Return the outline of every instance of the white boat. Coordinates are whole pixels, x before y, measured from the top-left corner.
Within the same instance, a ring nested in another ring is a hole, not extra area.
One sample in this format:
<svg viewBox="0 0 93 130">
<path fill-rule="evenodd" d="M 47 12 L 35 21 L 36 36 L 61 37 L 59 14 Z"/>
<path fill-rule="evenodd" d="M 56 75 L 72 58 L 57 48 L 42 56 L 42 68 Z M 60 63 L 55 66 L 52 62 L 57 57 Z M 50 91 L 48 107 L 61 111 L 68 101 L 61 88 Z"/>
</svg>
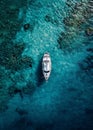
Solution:
<svg viewBox="0 0 93 130">
<path fill-rule="evenodd" d="M 42 69 L 45 80 L 48 80 L 49 76 L 50 78 L 51 68 L 51 60 L 50 56 L 48 52 L 46 52 L 43 57 L 42 62 Z"/>
</svg>

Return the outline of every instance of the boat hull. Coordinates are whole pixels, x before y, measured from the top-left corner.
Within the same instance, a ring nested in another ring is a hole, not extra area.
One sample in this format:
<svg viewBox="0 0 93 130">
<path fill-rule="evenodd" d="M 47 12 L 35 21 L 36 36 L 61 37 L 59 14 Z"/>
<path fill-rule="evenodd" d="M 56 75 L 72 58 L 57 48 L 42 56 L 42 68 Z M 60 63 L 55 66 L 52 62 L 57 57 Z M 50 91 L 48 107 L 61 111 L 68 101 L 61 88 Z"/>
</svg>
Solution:
<svg viewBox="0 0 93 130">
<path fill-rule="evenodd" d="M 48 80 L 50 76 L 51 70 L 51 59 L 49 53 L 45 53 L 42 60 L 42 70 L 45 80 Z"/>
</svg>

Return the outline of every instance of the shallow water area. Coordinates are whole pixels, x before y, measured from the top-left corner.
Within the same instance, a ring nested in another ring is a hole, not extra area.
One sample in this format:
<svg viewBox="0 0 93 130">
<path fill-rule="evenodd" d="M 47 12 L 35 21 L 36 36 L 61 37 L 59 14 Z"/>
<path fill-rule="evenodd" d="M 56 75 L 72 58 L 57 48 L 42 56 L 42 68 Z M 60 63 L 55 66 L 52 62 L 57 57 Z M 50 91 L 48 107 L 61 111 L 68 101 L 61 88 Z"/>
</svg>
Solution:
<svg viewBox="0 0 93 130">
<path fill-rule="evenodd" d="M 7 23 L 3 20 L 0 20 L 2 32 L 0 30 L 0 78 L 1 76 L 0 83 L 0 130 L 61 130 L 93 130 L 93 104 L 92 102 L 93 96 L 92 92 L 93 88 L 93 36 L 92 15 L 92 10 L 90 6 L 93 6 L 92 0 L 84 0 L 86 1 L 78 0 L 79 1 L 74 0 L 70 1 L 71 0 L 51 0 L 53 1 L 47 0 L 30 0 L 26 1 L 20 1 L 19 4 L 14 7 L 14 5 L 10 8 L 4 11 L 5 15 L 9 19 Z M 52 63 L 52 69 L 51 74 L 48 81 L 45 80 L 42 74 L 42 58 L 45 52 L 49 52 L 51 57 Z M 2 12 L 6 1 L 2 0 L 1 5 Z M 5 25 L 10 29 L 8 30 L 4 27 Z M 13 16 L 16 12 L 15 19 Z"/>
</svg>

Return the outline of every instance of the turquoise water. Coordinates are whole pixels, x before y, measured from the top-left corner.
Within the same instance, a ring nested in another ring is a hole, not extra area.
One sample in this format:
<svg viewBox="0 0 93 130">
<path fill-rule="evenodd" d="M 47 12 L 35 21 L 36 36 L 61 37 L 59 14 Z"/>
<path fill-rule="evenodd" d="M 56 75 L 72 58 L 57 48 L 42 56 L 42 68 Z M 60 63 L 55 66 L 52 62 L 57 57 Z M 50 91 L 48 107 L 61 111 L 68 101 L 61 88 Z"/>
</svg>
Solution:
<svg viewBox="0 0 93 130">
<path fill-rule="evenodd" d="M 93 91 L 92 93 L 93 87 L 93 14 L 92 16 L 93 10 L 92 8 L 93 4 L 93 0 L 71 0 L 73 1 L 67 0 L 30 0 L 17 2 L 19 1 L 15 0 L 14 3 L 9 0 L 8 3 L 6 1 L 2 0 L 0 9 L 2 10 L 0 14 L 1 19 L 0 21 L 1 25 L 0 26 L 1 29 L 0 34 L 0 130 L 93 130 Z M 51 75 L 47 83 L 43 78 L 41 64 L 43 55 L 46 51 L 50 53 L 51 58 L 52 62 L 52 68 Z M 2 13 L 6 15 L 4 20 Z"/>
</svg>

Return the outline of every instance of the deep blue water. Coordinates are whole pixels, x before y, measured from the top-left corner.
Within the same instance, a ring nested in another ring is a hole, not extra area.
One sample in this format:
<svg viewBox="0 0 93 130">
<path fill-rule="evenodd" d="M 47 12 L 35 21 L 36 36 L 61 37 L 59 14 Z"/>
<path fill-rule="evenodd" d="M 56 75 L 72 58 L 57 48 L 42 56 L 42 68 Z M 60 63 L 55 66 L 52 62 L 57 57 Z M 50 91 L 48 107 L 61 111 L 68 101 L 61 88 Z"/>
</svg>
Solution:
<svg viewBox="0 0 93 130">
<path fill-rule="evenodd" d="M 0 5 L 0 11 L 1 9 L 0 18 L 0 130 L 93 130 L 93 7 L 93 0 L 31 0 L 22 1 L 14 0 L 14 3 L 10 0 L 6 2 L 5 0 L 1 0 Z M 43 55 L 46 51 L 50 53 L 51 58 L 52 62 L 52 71 L 49 79 L 46 83 L 42 74 L 42 69 L 41 64 Z"/>
</svg>

